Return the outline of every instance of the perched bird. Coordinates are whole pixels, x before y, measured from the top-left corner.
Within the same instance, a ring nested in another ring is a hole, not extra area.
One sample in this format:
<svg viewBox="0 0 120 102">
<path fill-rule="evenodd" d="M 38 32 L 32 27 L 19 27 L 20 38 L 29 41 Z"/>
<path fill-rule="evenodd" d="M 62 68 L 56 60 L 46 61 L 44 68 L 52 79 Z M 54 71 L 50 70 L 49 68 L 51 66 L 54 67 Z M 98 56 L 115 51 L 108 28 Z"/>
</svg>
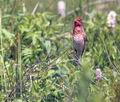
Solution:
<svg viewBox="0 0 120 102">
<path fill-rule="evenodd" d="M 73 31 L 72 35 L 73 41 L 73 46 L 75 54 L 75 59 L 78 65 L 80 64 L 80 60 L 83 54 L 85 48 L 86 42 L 87 39 L 86 34 L 84 30 L 83 23 L 81 17 L 76 17 L 73 23 Z"/>
</svg>

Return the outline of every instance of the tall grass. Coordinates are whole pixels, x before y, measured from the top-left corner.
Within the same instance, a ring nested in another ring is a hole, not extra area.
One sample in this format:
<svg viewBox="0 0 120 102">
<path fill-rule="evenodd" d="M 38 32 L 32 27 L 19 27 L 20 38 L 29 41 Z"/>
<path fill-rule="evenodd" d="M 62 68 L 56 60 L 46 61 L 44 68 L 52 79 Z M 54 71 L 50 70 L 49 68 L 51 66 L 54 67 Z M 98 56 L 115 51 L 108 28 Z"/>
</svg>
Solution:
<svg viewBox="0 0 120 102">
<path fill-rule="evenodd" d="M 101 13 L 91 12 L 94 4 L 89 1 L 78 0 L 77 3 L 73 0 L 65 1 L 69 4 L 74 4 L 69 6 L 68 11 L 70 11 L 66 18 L 62 19 L 55 15 L 55 6 L 53 6 L 53 11 L 52 13 L 44 11 L 43 13 L 34 12 L 31 16 L 31 12 L 23 12 L 22 8 L 12 14 L 5 13 L 1 14 L 1 9 L 0 12 L 0 72 L 1 76 L 0 80 L 0 101 L 4 101 L 8 102 L 11 101 L 15 101 L 44 102 L 64 102 L 69 101 L 78 102 L 82 102 L 86 101 L 91 102 L 97 102 L 101 101 L 108 102 L 112 99 L 112 100 L 119 99 L 119 88 L 118 86 L 120 78 L 119 75 L 120 68 L 119 70 L 120 53 L 119 44 L 120 38 L 119 34 L 120 32 L 119 27 L 120 27 L 119 23 L 115 29 L 115 32 L 111 32 L 107 27 L 106 22 L 106 13 L 102 14 Z M 82 15 L 85 13 L 84 10 L 85 2 L 87 2 L 88 10 L 89 11 L 87 17 L 83 18 L 84 22 L 85 30 L 87 34 L 88 40 L 85 52 L 82 59 L 81 66 L 75 66 L 73 61 L 73 57 L 72 44 L 70 33 L 74 16 L 78 15 Z M 103 78 L 100 82 L 95 79 L 95 71 L 96 67 L 101 68 L 103 74 Z M 43 2 L 47 8 L 49 3 Z M 118 92 L 114 92 L 117 88 Z M 32 9 L 36 6 L 33 6 L 32 8 Z M 13 48 L 15 50 L 10 50 Z"/>
</svg>

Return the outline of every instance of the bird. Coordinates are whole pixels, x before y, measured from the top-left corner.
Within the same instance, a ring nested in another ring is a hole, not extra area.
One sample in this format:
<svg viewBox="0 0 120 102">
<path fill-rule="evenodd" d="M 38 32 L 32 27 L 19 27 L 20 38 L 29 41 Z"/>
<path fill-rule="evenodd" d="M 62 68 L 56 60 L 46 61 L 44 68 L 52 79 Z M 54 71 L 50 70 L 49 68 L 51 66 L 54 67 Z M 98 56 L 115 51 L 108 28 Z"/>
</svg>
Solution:
<svg viewBox="0 0 120 102">
<path fill-rule="evenodd" d="M 82 18 L 79 16 L 75 18 L 73 22 L 73 30 L 72 35 L 73 43 L 73 47 L 75 55 L 75 62 L 78 64 L 76 65 L 80 65 L 80 60 L 83 54 L 86 44 L 87 38 L 84 28 Z"/>
</svg>

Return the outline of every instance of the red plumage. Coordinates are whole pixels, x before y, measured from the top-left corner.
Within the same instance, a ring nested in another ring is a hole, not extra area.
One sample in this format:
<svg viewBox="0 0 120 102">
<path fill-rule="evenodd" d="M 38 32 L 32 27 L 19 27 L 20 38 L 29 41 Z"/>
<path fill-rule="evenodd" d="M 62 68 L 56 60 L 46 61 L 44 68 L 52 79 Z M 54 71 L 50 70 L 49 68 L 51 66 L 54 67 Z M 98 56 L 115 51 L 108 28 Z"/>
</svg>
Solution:
<svg viewBox="0 0 120 102">
<path fill-rule="evenodd" d="M 83 23 L 81 17 L 78 17 L 74 20 L 73 25 L 73 31 L 72 35 L 73 41 L 73 46 L 75 53 L 75 58 L 78 64 L 80 64 L 80 59 L 83 54 L 85 48 L 86 38 L 86 34 L 84 30 Z"/>
</svg>

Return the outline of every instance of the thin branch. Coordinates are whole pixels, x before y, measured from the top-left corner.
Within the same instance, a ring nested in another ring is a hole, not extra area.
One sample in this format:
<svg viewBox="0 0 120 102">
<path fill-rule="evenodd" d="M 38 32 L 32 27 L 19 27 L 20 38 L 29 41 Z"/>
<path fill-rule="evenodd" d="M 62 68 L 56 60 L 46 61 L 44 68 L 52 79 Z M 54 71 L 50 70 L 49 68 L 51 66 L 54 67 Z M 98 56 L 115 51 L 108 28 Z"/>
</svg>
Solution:
<svg viewBox="0 0 120 102">
<path fill-rule="evenodd" d="M 32 12 L 32 15 L 34 15 L 40 3 L 40 1 L 38 1 L 34 8 Z"/>
</svg>

